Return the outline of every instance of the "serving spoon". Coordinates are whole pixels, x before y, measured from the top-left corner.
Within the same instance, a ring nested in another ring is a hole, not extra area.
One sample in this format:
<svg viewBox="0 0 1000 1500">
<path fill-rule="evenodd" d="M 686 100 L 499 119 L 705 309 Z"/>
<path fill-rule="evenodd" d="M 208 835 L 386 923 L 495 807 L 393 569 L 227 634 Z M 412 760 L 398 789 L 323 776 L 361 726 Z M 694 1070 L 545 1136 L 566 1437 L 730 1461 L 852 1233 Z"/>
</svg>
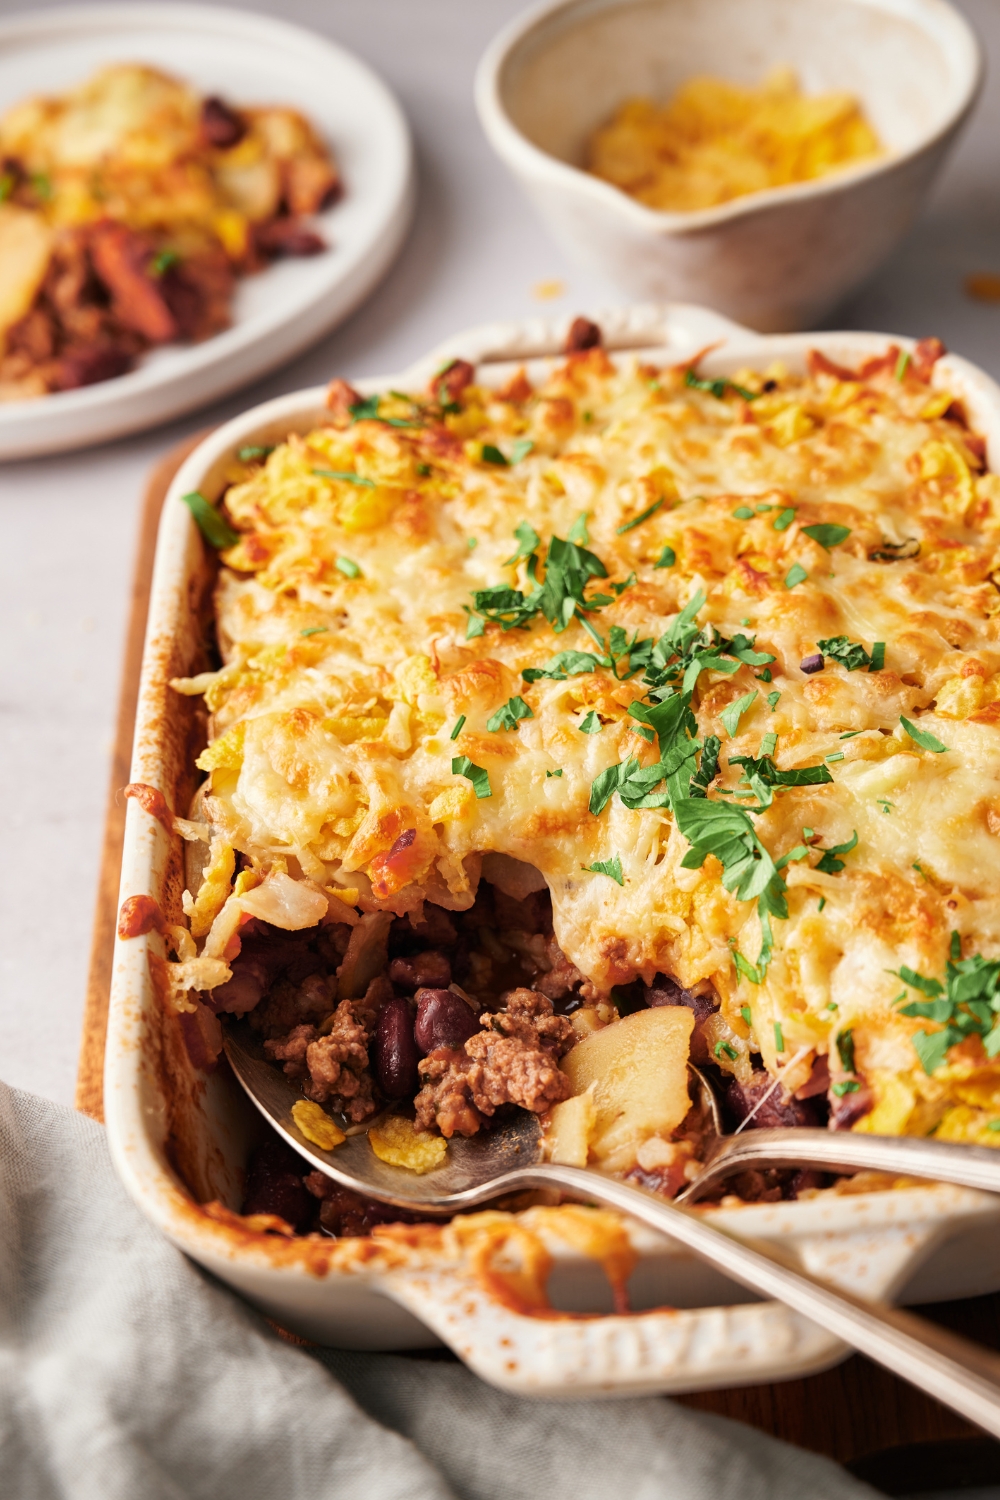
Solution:
<svg viewBox="0 0 1000 1500">
<path fill-rule="evenodd" d="M 355 1193 L 428 1217 L 454 1215 L 515 1191 L 534 1188 L 556 1189 L 625 1213 L 683 1244 L 690 1251 L 762 1297 L 778 1300 L 953 1409 L 994 1436 L 1000 1438 L 1000 1357 L 908 1312 L 862 1299 L 810 1275 L 778 1246 L 748 1241 L 665 1198 L 596 1170 L 544 1162 L 539 1117 L 518 1109 L 504 1123 L 469 1138 L 452 1137 L 444 1164 L 420 1176 L 376 1158 L 364 1132 L 353 1135 L 329 1152 L 309 1141 L 296 1126 L 291 1107 L 303 1097 L 293 1083 L 267 1059 L 258 1039 L 245 1022 L 228 1022 L 223 1030 L 227 1060 L 248 1096 L 284 1140 L 316 1168 Z M 823 1167 L 853 1169 L 861 1166 L 941 1179 L 950 1162 L 949 1180 L 1000 1191 L 998 1170 L 988 1182 L 951 1159 L 976 1149 L 931 1142 L 914 1142 L 937 1151 L 905 1158 L 890 1153 L 896 1139 L 852 1135 L 820 1160 Z M 762 1162 L 799 1165 L 816 1160 L 819 1142 L 812 1139 L 800 1153 L 782 1145 L 779 1156 L 763 1158 L 748 1138 L 749 1156 L 732 1147 L 719 1163 L 717 1175 Z M 755 1132 L 762 1136 L 826 1137 L 822 1130 Z"/>
</svg>

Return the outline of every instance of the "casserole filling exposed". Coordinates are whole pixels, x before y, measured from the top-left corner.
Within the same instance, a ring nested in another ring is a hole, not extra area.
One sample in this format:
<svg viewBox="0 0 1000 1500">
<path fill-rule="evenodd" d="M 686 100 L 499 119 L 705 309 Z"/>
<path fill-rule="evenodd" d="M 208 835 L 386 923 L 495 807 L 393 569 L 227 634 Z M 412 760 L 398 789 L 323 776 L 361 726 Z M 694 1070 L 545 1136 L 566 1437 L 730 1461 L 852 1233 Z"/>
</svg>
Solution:
<svg viewBox="0 0 1000 1500">
<path fill-rule="evenodd" d="M 247 1015 L 269 1054 L 301 1087 L 303 1132 L 375 1121 L 372 1145 L 385 1158 L 428 1171 L 454 1134 L 471 1135 L 511 1106 L 543 1114 L 554 1159 L 598 1165 L 673 1194 L 698 1171 L 699 1117 L 689 1098 L 688 1060 L 707 1072 L 735 1122 L 806 1124 L 1000 1144 L 1000 591 L 1000 480 L 985 470 L 985 446 L 936 368 L 936 340 L 845 370 L 815 352 L 805 376 L 776 365 L 719 379 L 607 358 L 592 326 L 577 320 L 568 359 L 536 390 L 522 373 L 494 392 L 460 361 L 439 372 L 429 393 L 365 397 L 334 381 L 325 423 L 272 449 L 241 449 L 219 509 L 188 497 L 221 558 L 216 613 L 222 668 L 173 686 L 205 698 L 211 717 L 203 786 L 181 831 L 190 839 L 189 933 L 174 928 L 170 991 L 198 1058 L 218 1052 L 218 1013 Z M 752 1176 L 748 1196 L 796 1192 L 805 1179 Z"/>
</svg>

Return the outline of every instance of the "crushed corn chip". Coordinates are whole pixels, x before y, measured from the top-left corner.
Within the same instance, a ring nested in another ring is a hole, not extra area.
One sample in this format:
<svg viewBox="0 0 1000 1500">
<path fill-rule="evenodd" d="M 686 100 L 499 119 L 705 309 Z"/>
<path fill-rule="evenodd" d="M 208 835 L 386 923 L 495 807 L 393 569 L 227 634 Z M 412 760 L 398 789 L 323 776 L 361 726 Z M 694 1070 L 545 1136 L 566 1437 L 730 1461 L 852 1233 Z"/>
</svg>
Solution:
<svg viewBox="0 0 1000 1500">
<path fill-rule="evenodd" d="M 368 1132 L 368 1139 L 376 1156 L 390 1165 L 403 1167 L 418 1174 L 424 1174 L 441 1165 L 447 1152 L 447 1142 L 441 1137 L 417 1132 L 412 1122 L 404 1116 L 391 1116 Z"/>
<path fill-rule="evenodd" d="M 292 1115 L 295 1123 L 301 1133 L 308 1141 L 324 1150 L 332 1150 L 346 1139 L 345 1134 L 328 1114 L 315 1101 L 299 1100 L 292 1105 Z"/>
</svg>

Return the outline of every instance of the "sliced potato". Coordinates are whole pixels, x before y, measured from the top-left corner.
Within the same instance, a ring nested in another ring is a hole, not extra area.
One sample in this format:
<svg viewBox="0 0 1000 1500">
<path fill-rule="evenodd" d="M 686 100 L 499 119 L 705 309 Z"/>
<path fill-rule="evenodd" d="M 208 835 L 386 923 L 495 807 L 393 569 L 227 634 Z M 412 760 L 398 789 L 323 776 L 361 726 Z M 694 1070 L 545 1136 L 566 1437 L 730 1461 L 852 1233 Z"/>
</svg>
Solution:
<svg viewBox="0 0 1000 1500">
<path fill-rule="evenodd" d="M 53 233 L 40 214 L 9 203 L 0 203 L 0 341 L 7 330 L 30 310 L 47 271 L 53 243 Z"/>
<path fill-rule="evenodd" d="M 592 1083 L 584 1092 L 555 1105 L 551 1110 L 548 1129 L 546 1133 L 546 1154 L 553 1163 L 575 1166 L 587 1166 L 590 1138 L 597 1120 L 594 1092 L 596 1085 Z"/>
<path fill-rule="evenodd" d="M 694 1019 L 693 1012 L 683 1005 L 642 1010 L 594 1033 L 578 1044 L 563 1060 L 562 1067 L 571 1080 L 574 1096 L 583 1095 L 592 1085 L 596 1118 L 590 1141 L 592 1155 L 598 1163 L 612 1170 L 625 1170 L 633 1164 L 638 1147 L 652 1135 L 668 1136 L 682 1121 L 690 1109 L 686 1068 Z"/>
</svg>

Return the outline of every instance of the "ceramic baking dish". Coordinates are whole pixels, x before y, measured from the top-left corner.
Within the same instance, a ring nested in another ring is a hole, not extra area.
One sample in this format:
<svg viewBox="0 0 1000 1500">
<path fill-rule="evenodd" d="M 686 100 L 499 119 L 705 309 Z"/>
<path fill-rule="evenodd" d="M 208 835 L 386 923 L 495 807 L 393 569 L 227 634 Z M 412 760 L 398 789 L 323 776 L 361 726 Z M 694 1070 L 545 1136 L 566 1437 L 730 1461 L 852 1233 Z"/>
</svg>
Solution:
<svg viewBox="0 0 1000 1500">
<path fill-rule="evenodd" d="M 445 1341 L 485 1379 L 513 1390 L 550 1397 L 692 1390 L 762 1382 L 816 1371 L 845 1357 L 845 1346 L 783 1306 L 762 1302 L 647 1229 L 627 1226 L 638 1260 L 629 1282 L 633 1314 L 613 1315 L 610 1288 L 598 1261 L 574 1248 L 556 1214 L 541 1225 L 515 1218 L 495 1264 L 453 1230 L 378 1240 L 288 1239 L 253 1232 L 226 1211 L 239 1209 L 246 1160 L 263 1127 L 224 1065 L 208 1076 L 191 1066 L 177 1021 L 160 1000 L 156 979 L 164 942 L 154 932 L 116 944 L 105 1080 L 105 1110 L 116 1169 L 139 1206 L 177 1245 L 284 1327 L 321 1343 L 368 1349 L 415 1348 Z M 917 1302 L 976 1295 L 1000 1288 L 1000 1201 L 970 1190 L 930 1186 L 705 1211 L 741 1235 L 793 1245 L 809 1269 L 866 1296 Z M 170 691 L 168 680 L 206 666 L 214 563 L 179 496 L 196 488 L 215 500 L 236 447 L 308 430 L 323 413 L 320 388 L 280 397 L 226 424 L 202 443 L 182 466 L 166 499 L 159 534 L 139 699 L 131 779 L 160 789 L 170 808 L 185 812 L 195 788 L 193 761 L 204 735 L 200 703 Z M 711 376 L 781 357 L 794 369 L 817 341 L 832 359 L 850 363 L 885 349 L 886 336 L 862 333 L 762 337 L 699 308 L 674 305 L 596 314 L 612 356 L 675 363 L 715 343 L 701 368 Z M 363 391 L 422 387 L 446 357 L 476 361 L 482 383 L 501 384 L 522 361 L 537 379 L 562 347 L 566 327 L 539 321 L 478 328 L 450 340 L 408 371 L 359 383 Z M 170 920 L 177 920 L 184 881 L 182 843 L 134 799 L 127 812 L 121 896 L 152 895 Z M 962 359 L 948 357 L 937 365 L 934 378 L 961 396 L 995 463 L 1000 455 L 1000 388 Z M 551 1256 L 550 1298 L 555 1313 L 533 1314 L 505 1291 L 504 1272 L 525 1246 L 524 1226 Z"/>
</svg>

